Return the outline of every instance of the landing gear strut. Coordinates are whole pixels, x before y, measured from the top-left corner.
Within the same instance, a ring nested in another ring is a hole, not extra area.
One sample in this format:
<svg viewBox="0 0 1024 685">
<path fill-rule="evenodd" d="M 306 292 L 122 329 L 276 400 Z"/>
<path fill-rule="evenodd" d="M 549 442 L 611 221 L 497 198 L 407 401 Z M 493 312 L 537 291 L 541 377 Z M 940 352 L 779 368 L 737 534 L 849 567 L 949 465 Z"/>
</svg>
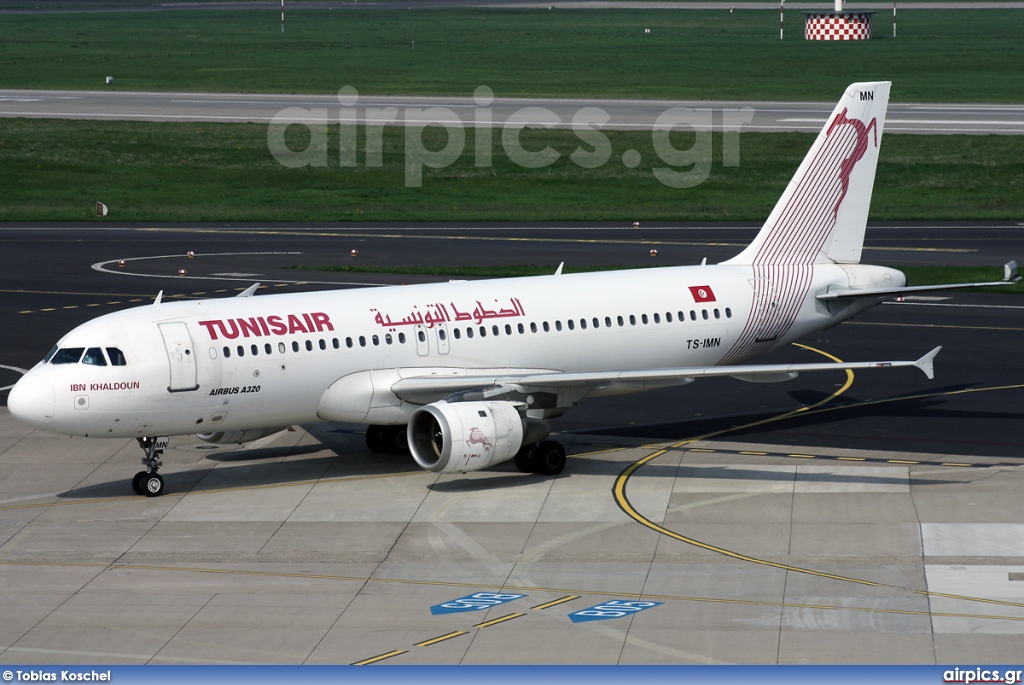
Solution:
<svg viewBox="0 0 1024 685">
<path fill-rule="evenodd" d="M 407 454 L 409 450 L 407 431 L 407 425 L 395 425 L 389 426 L 373 425 L 366 428 L 366 445 L 371 452 L 378 453 Z"/>
<path fill-rule="evenodd" d="M 138 473 L 133 477 L 132 484 L 133 491 L 137 494 L 152 497 L 161 495 L 164 490 L 164 479 L 158 474 L 158 470 L 162 465 L 161 455 L 170 442 L 168 437 L 145 437 L 136 439 L 144 453 L 141 463 L 146 466 L 146 470 Z"/>
<path fill-rule="evenodd" d="M 546 440 L 534 445 L 523 446 L 515 456 L 514 463 L 519 470 L 524 473 L 535 473 L 541 475 L 557 475 L 563 470 L 566 464 L 566 453 L 564 447 L 556 441 Z"/>
</svg>

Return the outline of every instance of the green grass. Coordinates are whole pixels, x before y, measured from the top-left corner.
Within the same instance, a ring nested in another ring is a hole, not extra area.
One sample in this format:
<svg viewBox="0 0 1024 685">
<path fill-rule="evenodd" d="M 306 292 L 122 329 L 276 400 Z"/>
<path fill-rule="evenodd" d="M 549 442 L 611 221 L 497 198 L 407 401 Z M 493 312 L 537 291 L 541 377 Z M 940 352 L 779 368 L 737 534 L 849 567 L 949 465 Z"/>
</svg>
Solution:
<svg viewBox="0 0 1024 685">
<path fill-rule="evenodd" d="M 527 95 L 710 99 L 835 100 L 849 82 L 865 80 L 892 80 L 894 101 L 1024 102 L 1024 70 L 1020 66 L 1024 9 L 974 10 L 903 10 L 899 16 L 899 39 L 891 39 L 891 17 L 883 10 L 876 16 L 875 41 L 841 43 L 804 41 L 800 12 L 788 12 L 786 40 L 778 40 L 778 11 L 636 10 L 540 10 L 516 9 L 409 10 L 394 8 L 381 10 L 294 10 L 287 13 L 287 32 L 281 35 L 278 9 L 238 11 L 77 13 L 4 16 L 0 56 L 0 88 L 102 89 L 105 75 L 115 76 L 113 88 L 129 90 L 334 93 L 347 84 L 363 93 L 471 95 L 477 86 L 489 85 L 497 96 Z"/>
<path fill-rule="evenodd" d="M 607 132 L 613 149 L 610 161 L 595 169 L 580 168 L 568 156 L 582 144 L 572 131 L 525 129 L 521 142 L 530 151 L 550 146 L 562 154 L 558 162 L 541 170 L 515 166 L 504 154 L 498 133 L 493 138 L 493 167 L 475 167 L 474 135 L 466 135 L 466 148 L 454 164 L 442 169 L 424 169 L 422 188 L 405 187 L 404 129 L 388 127 L 383 135 L 383 167 L 367 167 L 362 152 L 355 168 L 338 167 L 338 127 L 329 130 L 328 167 L 290 169 L 278 164 L 268 151 L 266 126 L 251 124 L 178 124 L 17 119 L 0 119 L 0 221 L 95 219 L 94 203 L 101 200 L 110 207 L 109 221 L 261 221 L 740 220 L 759 221 L 765 219 L 814 139 L 812 134 L 741 134 L 739 167 L 722 167 L 722 137 L 712 137 L 713 166 L 707 181 L 692 189 L 672 189 L 655 180 L 652 167 L 665 167 L 654 152 L 650 132 Z M 945 136 L 887 135 L 883 141 L 871 215 L 874 220 L 935 220 L 1018 219 L 1024 216 L 1024 136 Z M 303 127 L 288 128 L 291 149 L 302 149 L 309 136 Z M 423 139 L 430 150 L 444 146 L 444 131 L 428 128 Z M 635 148 L 644 160 L 636 169 L 626 169 L 621 161 L 623 151 Z M 693 143 L 681 135 L 673 144 L 683 150 Z"/>
</svg>

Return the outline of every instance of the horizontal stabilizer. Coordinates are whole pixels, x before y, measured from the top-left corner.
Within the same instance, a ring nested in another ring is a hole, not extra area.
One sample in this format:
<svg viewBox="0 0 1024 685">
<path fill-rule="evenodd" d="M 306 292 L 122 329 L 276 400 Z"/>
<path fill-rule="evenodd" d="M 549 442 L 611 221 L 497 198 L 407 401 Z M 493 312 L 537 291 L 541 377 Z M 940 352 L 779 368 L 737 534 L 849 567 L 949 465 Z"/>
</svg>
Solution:
<svg viewBox="0 0 1024 685">
<path fill-rule="evenodd" d="M 950 284 L 905 287 L 901 288 L 875 289 L 848 289 L 836 290 L 817 295 L 816 299 L 823 301 L 829 301 L 862 298 L 869 298 L 889 296 L 898 297 L 925 292 L 1011 285 L 1013 281 L 997 281 L 989 282 Z"/>
<path fill-rule="evenodd" d="M 1018 282 L 1022 278 L 1017 274 L 1018 268 L 1016 261 L 1011 261 L 1004 265 L 1004 279 L 1000 281 L 943 284 L 874 289 L 863 289 L 847 288 L 834 290 L 817 295 L 816 299 L 823 301 L 832 301 L 858 298 L 897 297 L 916 293 L 949 290 L 1004 286 Z"/>
</svg>

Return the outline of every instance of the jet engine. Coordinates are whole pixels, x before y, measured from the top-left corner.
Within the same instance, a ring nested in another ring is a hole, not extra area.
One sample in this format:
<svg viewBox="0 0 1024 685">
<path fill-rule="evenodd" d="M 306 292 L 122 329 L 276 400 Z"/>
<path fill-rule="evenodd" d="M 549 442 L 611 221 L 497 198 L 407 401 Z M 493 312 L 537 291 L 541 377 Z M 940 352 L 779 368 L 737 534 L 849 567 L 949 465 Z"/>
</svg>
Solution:
<svg viewBox="0 0 1024 685">
<path fill-rule="evenodd" d="M 208 443 L 225 445 L 228 444 L 244 444 L 277 433 L 286 429 L 288 427 L 273 427 L 271 428 L 259 428 L 222 432 L 203 433 L 197 434 L 198 438 Z"/>
<path fill-rule="evenodd" d="M 409 447 L 416 462 L 424 469 L 440 473 L 449 473 L 475 471 L 512 459 L 523 445 L 530 445 L 544 439 L 551 432 L 547 421 L 526 418 L 520 414 L 519 404 L 506 401 L 440 402 L 423 406 L 412 414 L 408 426 Z"/>
</svg>

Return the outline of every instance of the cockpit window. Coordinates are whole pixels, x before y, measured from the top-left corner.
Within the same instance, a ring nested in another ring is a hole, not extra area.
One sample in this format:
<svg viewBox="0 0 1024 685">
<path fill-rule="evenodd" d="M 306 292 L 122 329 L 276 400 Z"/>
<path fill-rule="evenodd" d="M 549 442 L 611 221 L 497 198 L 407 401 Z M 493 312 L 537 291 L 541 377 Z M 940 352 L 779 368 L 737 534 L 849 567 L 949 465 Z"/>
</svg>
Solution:
<svg viewBox="0 0 1024 685">
<path fill-rule="evenodd" d="M 88 348 L 82 359 L 82 363 L 89 365 L 100 366 L 106 366 L 107 364 L 102 352 L 101 348 L 97 347 L 92 348 Z"/>
<path fill-rule="evenodd" d="M 107 356 L 109 357 L 111 365 L 116 366 L 126 366 L 126 361 L 121 349 L 114 347 L 106 347 Z"/>
<path fill-rule="evenodd" d="M 85 348 L 64 348 L 58 350 L 51 359 L 51 364 L 71 364 L 78 363 L 82 356 Z"/>
<path fill-rule="evenodd" d="M 43 363 L 49 363 L 52 358 L 59 349 L 55 344 L 51 349 L 46 355 L 43 360 Z"/>
</svg>

